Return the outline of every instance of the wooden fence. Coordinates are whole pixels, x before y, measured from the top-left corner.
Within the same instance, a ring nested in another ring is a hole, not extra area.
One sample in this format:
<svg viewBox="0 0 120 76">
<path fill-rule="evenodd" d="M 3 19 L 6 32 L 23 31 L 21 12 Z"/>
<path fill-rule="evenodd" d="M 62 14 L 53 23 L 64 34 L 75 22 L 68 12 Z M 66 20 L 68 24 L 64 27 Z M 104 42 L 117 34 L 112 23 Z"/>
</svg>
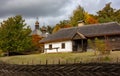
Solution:
<svg viewBox="0 0 120 76">
<path fill-rule="evenodd" d="M 80 58 L 68 59 L 57 59 L 53 60 L 52 58 L 52 60 L 48 59 L 44 60 L 30 60 L 29 58 L 29 61 L 25 61 L 25 60 L 21 58 L 19 62 L 18 64 L 18 62 L 6 61 L 6 63 L 13 64 L 27 65 L 34 65 L 38 64 L 39 65 L 43 65 L 56 64 L 70 64 L 83 63 L 120 63 L 120 58 L 118 57 L 113 59 L 106 56 L 107 57 L 90 58 L 85 59 L 87 58 L 83 59 L 85 58 Z M 22 62 L 22 60 L 23 60 L 23 61 Z M 21 61 L 21 62 L 20 63 L 20 61 Z"/>
<path fill-rule="evenodd" d="M 83 63 L 69 64 L 65 64 L 49 65 L 20 65 L 10 64 L 0 63 L 0 76 L 120 76 L 120 64 L 118 63 Z"/>
</svg>

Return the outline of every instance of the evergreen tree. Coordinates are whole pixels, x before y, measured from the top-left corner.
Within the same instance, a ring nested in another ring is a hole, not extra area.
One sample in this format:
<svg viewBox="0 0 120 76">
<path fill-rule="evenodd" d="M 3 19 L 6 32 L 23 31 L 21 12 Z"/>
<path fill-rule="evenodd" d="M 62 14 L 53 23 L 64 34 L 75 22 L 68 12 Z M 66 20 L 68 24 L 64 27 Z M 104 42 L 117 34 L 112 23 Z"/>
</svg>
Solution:
<svg viewBox="0 0 120 76">
<path fill-rule="evenodd" d="M 70 18 L 70 22 L 72 26 L 77 26 L 78 25 L 78 21 L 86 19 L 85 18 L 85 12 L 83 8 L 79 5 L 80 6 L 76 7 L 78 8 L 73 11 L 73 14 Z"/>
<path fill-rule="evenodd" d="M 50 34 L 52 34 L 53 28 L 52 26 L 48 25 L 47 28 L 47 32 Z"/>
<path fill-rule="evenodd" d="M 118 21 L 116 22 L 120 23 L 120 9 L 119 9 L 115 11 L 114 15 L 115 17 L 114 16 L 114 21 Z"/>
<path fill-rule="evenodd" d="M 101 10 L 97 12 L 98 16 L 98 19 L 100 23 L 110 22 L 115 21 L 120 22 L 120 9 L 118 10 L 115 9 L 111 7 L 111 3 L 107 3 L 109 4 L 106 4 L 104 8 Z"/>
</svg>

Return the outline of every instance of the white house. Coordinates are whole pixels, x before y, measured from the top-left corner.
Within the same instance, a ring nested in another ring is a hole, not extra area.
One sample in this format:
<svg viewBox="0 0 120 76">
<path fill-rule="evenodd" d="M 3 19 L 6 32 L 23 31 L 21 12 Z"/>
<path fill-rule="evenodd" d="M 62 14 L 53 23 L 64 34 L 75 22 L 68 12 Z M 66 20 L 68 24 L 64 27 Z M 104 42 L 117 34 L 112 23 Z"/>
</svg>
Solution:
<svg viewBox="0 0 120 76">
<path fill-rule="evenodd" d="M 83 52 L 87 51 L 88 45 L 88 39 L 94 40 L 96 37 L 100 39 L 104 39 L 104 41 L 106 37 L 107 38 L 111 46 L 112 50 L 119 49 L 120 49 L 120 25 L 118 23 L 114 22 L 108 22 L 110 23 L 94 24 L 90 25 L 86 25 L 79 27 L 75 27 L 62 29 L 55 33 L 41 40 L 40 43 L 44 44 L 44 53 L 49 53 L 64 52 Z"/>
<path fill-rule="evenodd" d="M 69 40 L 69 41 L 56 42 L 46 43 L 44 47 L 45 48 L 44 51 L 45 53 L 49 53 L 60 52 L 72 52 L 72 41 Z"/>
</svg>

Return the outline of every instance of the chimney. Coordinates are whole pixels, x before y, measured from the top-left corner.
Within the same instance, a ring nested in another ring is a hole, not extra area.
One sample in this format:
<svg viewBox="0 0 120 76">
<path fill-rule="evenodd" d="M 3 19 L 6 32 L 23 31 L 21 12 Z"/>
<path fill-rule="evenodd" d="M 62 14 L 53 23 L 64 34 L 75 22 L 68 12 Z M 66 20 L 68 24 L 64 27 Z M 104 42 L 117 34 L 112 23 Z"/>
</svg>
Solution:
<svg viewBox="0 0 120 76">
<path fill-rule="evenodd" d="M 84 25 L 84 21 L 83 20 L 79 20 L 81 21 L 78 21 L 78 27 L 80 27 Z"/>
</svg>

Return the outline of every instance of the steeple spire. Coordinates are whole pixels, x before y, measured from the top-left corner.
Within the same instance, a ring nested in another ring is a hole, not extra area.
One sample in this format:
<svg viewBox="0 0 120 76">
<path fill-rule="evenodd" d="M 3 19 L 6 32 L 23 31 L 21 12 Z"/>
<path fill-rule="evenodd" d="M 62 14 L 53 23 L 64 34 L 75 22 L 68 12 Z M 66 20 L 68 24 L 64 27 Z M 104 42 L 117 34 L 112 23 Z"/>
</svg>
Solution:
<svg viewBox="0 0 120 76">
<path fill-rule="evenodd" d="M 39 24 L 38 20 L 39 20 L 37 16 L 35 24 L 35 29 L 39 29 Z"/>
</svg>

